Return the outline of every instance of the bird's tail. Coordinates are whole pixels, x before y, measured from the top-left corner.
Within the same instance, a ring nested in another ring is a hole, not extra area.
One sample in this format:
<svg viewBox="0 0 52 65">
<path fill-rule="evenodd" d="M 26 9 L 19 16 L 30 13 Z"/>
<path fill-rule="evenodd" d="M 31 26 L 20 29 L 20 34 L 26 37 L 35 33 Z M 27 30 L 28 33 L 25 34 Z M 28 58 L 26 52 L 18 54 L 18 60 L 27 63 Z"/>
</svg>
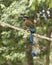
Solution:
<svg viewBox="0 0 52 65">
<path fill-rule="evenodd" d="M 34 33 L 35 31 L 33 27 L 30 27 L 29 29 L 31 33 Z"/>
<path fill-rule="evenodd" d="M 33 43 L 33 36 L 31 32 L 30 35 L 30 43 Z"/>
</svg>

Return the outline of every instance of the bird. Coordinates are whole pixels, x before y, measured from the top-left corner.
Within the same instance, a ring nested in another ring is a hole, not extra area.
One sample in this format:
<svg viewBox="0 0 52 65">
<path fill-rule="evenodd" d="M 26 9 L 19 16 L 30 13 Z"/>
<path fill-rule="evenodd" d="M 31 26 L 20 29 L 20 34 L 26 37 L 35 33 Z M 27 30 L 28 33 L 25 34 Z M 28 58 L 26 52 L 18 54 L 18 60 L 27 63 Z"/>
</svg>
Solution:
<svg viewBox="0 0 52 65">
<path fill-rule="evenodd" d="M 26 29 L 30 31 L 30 38 L 29 36 L 30 43 L 33 43 L 33 35 L 31 35 L 35 32 L 34 27 L 34 25 L 32 21 L 30 20 L 29 16 L 26 15 L 23 17 L 25 20 L 24 24 Z"/>
</svg>

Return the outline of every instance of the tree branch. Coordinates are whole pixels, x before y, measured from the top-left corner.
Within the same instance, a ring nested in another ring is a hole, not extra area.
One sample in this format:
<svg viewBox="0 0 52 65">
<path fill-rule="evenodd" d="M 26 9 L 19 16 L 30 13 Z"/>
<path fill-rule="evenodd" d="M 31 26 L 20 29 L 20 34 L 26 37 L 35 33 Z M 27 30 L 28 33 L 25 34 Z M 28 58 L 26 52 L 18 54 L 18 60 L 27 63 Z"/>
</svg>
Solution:
<svg viewBox="0 0 52 65">
<path fill-rule="evenodd" d="M 19 28 L 16 27 L 4 22 L 0 22 L 0 24 L 2 27 L 6 27 L 6 26 L 16 30 L 22 31 L 23 32 L 29 34 L 26 30 Z M 45 39 L 51 41 L 52 41 L 52 38 L 47 37 L 37 34 L 34 33 L 33 36 L 36 37 L 43 39 Z"/>
</svg>

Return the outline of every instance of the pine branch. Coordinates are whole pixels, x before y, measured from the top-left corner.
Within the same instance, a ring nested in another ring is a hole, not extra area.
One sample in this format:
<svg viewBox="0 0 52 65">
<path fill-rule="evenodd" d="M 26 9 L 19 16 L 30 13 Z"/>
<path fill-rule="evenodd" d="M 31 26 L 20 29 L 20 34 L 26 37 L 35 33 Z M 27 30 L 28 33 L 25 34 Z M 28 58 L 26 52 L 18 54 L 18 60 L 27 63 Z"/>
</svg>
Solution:
<svg viewBox="0 0 52 65">
<path fill-rule="evenodd" d="M 27 34 L 29 34 L 26 30 L 16 27 L 4 22 L 0 22 L 0 24 L 2 27 L 6 27 L 4 26 L 9 27 L 13 29 L 21 31 Z M 33 36 L 36 37 L 47 40 L 52 41 L 52 38 L 47 37 L 37 34 L 34 33 Z"/>
</svg>

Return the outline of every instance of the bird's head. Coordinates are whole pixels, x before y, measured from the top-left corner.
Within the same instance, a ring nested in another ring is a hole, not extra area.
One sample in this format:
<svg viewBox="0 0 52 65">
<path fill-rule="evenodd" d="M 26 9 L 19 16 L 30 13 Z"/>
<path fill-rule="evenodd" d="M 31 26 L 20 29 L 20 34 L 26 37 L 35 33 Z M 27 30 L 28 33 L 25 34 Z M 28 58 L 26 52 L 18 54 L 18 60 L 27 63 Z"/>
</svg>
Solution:
<svg viewBox="0 0 52 65">
<path fill-rule="evenodd" d="M 24 19 L 28 19 L 30 17 L 28 15 L 24 15 L 23 18 Z"/>
</svg>

